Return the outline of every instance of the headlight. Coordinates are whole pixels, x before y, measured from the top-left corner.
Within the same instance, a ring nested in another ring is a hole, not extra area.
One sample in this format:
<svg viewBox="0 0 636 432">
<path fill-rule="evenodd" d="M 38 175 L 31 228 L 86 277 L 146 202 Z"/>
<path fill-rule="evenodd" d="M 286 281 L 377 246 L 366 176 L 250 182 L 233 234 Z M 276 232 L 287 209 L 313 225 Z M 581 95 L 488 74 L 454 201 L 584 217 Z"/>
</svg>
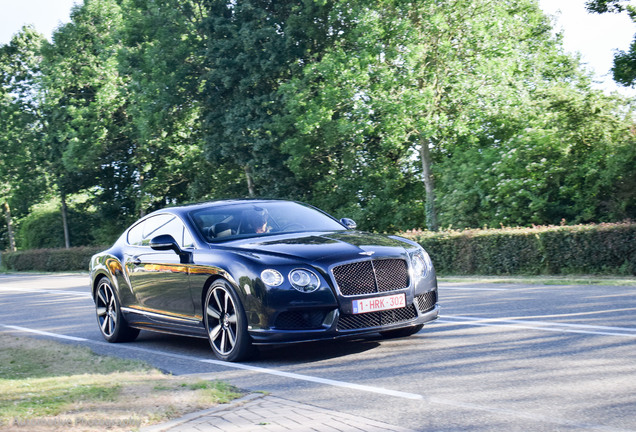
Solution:
<svg viewBox="0 0 636 432">
<path fill-rule="evenodd" d="M 276 270 L 272 269 L 266 269 L 261 272 L 261 278 L 264 283 L 269 286 L 275 287 L 281 285 L 284 279 L 281 273 Z"/>
<path fill-rule="evenodd" d="M 413 271 L 415 277 L 425 278 L 431 270 L 433 266 L 430 258 L 427 252 L 423 250 L 419 250 L 411 255 L 411 259 Z"/>
<path fill-rule="evenodd" d="M 296 269 L 289 273 L 289 279 L 292 286 L 297 290 L 303 292 L 312 292 L 316 290 L 320 286 L 320 282 L 318 278 L 314 273 L 307 270 L 300 269 Z"/>
</svg>

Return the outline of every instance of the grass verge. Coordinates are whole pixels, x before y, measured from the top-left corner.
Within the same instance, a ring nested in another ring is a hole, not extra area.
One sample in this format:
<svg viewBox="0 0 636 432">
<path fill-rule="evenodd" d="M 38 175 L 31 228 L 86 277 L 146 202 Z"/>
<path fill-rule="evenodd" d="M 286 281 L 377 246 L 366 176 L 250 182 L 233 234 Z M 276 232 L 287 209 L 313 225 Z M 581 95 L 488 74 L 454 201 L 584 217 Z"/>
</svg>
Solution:
<svg viewBox="0 0 636 432">
<path fill-rule="evenodd" d="M 104 431 L 120 431 L 137 430 L 141 427 L 179 417 L 189 412 L 206 409 L 242 396 L 237 389 L 223 382 L 213 382 L 192 378 L 167 375 L 142 362 L 97 355 L 87 348 L 68 345 L 46 340 L 18 336 L 0 332 L 0 431 Z"/>
</svg>

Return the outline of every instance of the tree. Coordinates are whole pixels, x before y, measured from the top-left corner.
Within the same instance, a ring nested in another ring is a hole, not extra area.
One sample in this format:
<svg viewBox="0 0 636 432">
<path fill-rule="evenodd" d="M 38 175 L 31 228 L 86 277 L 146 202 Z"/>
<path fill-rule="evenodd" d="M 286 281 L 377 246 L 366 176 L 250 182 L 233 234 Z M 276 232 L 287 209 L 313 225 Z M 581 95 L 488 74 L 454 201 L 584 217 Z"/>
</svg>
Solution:
<svg viewBox="0 0 636 432">
<path fill-rule="evenodd" d="M 131 161 L 135 166 L 138 177 L 137 202 L 139 214 L 172 203 L 200 199 L 205 196 L 215 196 L 228 185 L 227 169 L 205 160 L 202 120 L 204 78 L 209 69 L 205 60 L 206 38 L 204 24 L 208 18 L 205 0 L 129 0 L 122 3 L 125 17 L 122 34 L 123 49 L 119 52 L 120 72 L 129 78 L 126 85 L 129 104 L 127 109 L 132 125 L 130 136 L 134 143 Z"/>
<path fill-rule="evenodd" d="M 629 51 L 618 51 L 614 56 L 614 65 L 612 69 L 614 80 L 619 84 L 627 87 L 636 85 L 636 34 L 628 50 Z M 629 4 L 629 0 L 589 0 L 586 4 L 588 11 L 595 13 L 619 13 L 626 12 L 634 23 L 636 20 L 636 6 Z"/>
<path fill-rule="evenodd" d="M 284 102 L 277 88 L 311 58 L 320 55 L 323 46 L 329 42 L 328 33 L 338 29 L 328 26 L 327 17 L 333 2 L 299 1 L 246 0 L 238 1 L 215 0 L 208 2 L 208 17 L 205 29 L 207 41 L 206 60 L 209 72 L 206 76 L 204 115 L 207 157 L 215 164 L 223 164 L 244 172 L 247 195 L 288 195 L 294 193 L 293 176 L 284 163 L 284 156 L 280 151 L 281 138 L 288 132 L 276 119 L 282 114 Z"/>
<path fill-rule="evenodd" d="M 351 189 L 342 183 L 365 184 L 370 160 L 400 167 L 394 172 L 410 186 L 414 177 L 419 177 L 423 184 L 423 196 L 408 199 L 410 207 L 426 207 L 426 224 L 431 230 L 438 227 L 435 165 L 473 141 L 475 131 L 485 126 L 485 111 L 497 111 L 508 103 L 515 103 L 516 79 L 530 88 L 545 68 L 537 68 L 546 46 L 552 46 L 548 22 L 536 5 L 528 1 L 493 2 L 456 0 L 447 2 L 427 1 L 408 3 L 387 0 L 382 2 L 347 2 L 337 16 L 353 15 L 354 28 L 343 34 L 326 55 L 304 67 L 303 76 L 295 77 L 284 88 L 290 101 L 290 116 L 299 126 L 297 134 L 286 141 L 285 148 L 290 154 L 293 167 L 310 166 L 313 174 L 303 173 L 303 177 L 311 176 L 323 183 L 325 174 L 338 175 L 343 181 L 331 177 L 331 191 Z M 369 199 L 386 201 L 391 195 L 386 196 L 369 194 Z M 419 167 L 414 166 L 413 160 L 419 160 Z"/>
<path fill-rule="evenodd" d="M 21 214 L 27 212 L 29 205 L 35 202 L 42 193 L 43 176 L 37 160 L 36 145 L 41 136 L 40 118 L 35 90 L 40 61 L 39 51 L 44 38 L 30 27 L 23 27 L 21 31 L 13 37 L 10 43 L 0 47 L 0 195 L 7 228 L 9 249 L 16 250 L 13 206 L 19 205 Z"/>
<path fill-rule="evenodd" d="M 617 96 L 606 96 L 600 91 L 591 89 L 589 82 L 582 77 L 572 76 L 568 82 L 546 81 L 529 95 L 519 110 L 508 110 L 490 118 L 488 125 L 495 126 L 476 134 L 481 143 L 467 147 L 448 158 L 440 166 L 440 195 L 441 219 L 444 224 L 459 228 L 481 226 L 510 226 L 536 224 L 580 223 L 621 220 L 634 217 L 634 203 L 636 198 L 633 171 L 626 166 L 633 164 L 636 145 L 634 133 L 633 107 Z M 492 136 L 498 137 L 497 145 L 486 144 Z"/>
<path fill-rule="evenodd" d="M 119 74 L 118 51 L 122 48 L 118 33 L 122 24 L 121 8 L 115 0 L 102 1 L 86 0 L 83 5 L 74 7 L 70 23 L 63 26 L 53 34 L 53 44 L 45 44 L 42 79 L 45 138 L 42 145 L 47 153 L 48 169 L 53 177 L 53 182 L 61 199 L 66 246 L 70 246 L 70 236 L 68 230 L 67 195 L 93 188 L 96 206 L 103 214 L 105 220 L 115 220 L 124 225 L 134 216 L 135 202 L 132 192 L 135 184 L 135 172 L 130 160 L 132 144 L 129 137 L 130 121 L 126 111 L 127 99 L 123 90 L 125 78 Z"/>
</svg>

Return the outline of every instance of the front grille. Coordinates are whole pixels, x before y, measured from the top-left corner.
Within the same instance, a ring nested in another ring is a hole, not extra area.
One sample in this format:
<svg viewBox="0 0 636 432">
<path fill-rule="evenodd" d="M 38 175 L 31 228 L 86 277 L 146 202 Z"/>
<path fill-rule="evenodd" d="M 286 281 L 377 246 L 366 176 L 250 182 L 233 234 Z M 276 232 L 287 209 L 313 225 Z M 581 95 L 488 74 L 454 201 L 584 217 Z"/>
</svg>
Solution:
<svg viewBox="0 0 636 432">
<path fill-rule="evenodd" d="M 437 291 L 431 291 L 424 294 L 415 297 L 416 302 L 418 306 L 419 311 L 423 313 L 432 310 L 437 302 Z"/>
<path fill-rule="evenodd" d="M 274 327 L 283 330 L 300 330 L 317 329 L 321 328 L 325 316 L 325 312 L 319 311 L 306 312 L 290 311 L 280 313 L 276 319 Z"/>
<path fill-rule="evenodd" d="M 337 327 L 338 330 L 349 330 L 374 327 L 409 321 L 414 319 L 418 316 L 414 305 L 410 305 L 404 308 L 383 311 L 349 315 L 350 314 L 344 314 L 340 316 Z"/>
<path fill-rule="evenodd" d="M 343 295 L 348 296 L 368 294 L 393 291 L 408 287 L 409 283 L 408 268 L 405 260 L 399 259 L 384 259 L 382 260 L 373 260 L 357 262 L 334 267 L 333 272 L 338 288 Z"/>
</svg>

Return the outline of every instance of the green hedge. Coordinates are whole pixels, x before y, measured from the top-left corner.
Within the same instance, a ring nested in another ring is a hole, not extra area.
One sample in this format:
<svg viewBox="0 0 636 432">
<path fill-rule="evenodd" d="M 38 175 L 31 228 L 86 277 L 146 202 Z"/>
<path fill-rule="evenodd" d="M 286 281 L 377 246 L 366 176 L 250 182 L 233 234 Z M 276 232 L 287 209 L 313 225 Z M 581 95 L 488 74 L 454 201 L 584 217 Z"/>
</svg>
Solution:
<svg viewBox="0 0 636 432">
<path fill-rule="evenodd" d="M 549 275 L 572 274 L 609 275 L 636 275 L 636 223 L 619 223 L 612 224 L 491 229 L 456 231 L 448 230 L 439 232 L 413 231 L 400 234 L 418 242 L 427 249 L 439 274 L 468 275 Z M 13 271 L 64 271 L 87 270 L 91 256 L 107 247 L 78 247 L 69 249 L 43 249 L 3 253 L 1 259 L 3 268 Z"/>
<path fill-rule="evenodd" d="M 400 234 L 419 242 L 429 253 L 439 274 L 458 275 L 550 275 L 573 274 L 608 275 L 636 275 L 636 223 L 626 222 L 625 223 L 567 226 L 545 226 L 529 228 L 513 228 L 431 232 L 419 231 Z"/>
<path fill-rule="evenodd" d="M 1 263 L 3 268 L 12 271 L 44 271 L 48 272 L 65 271 L 88 271 L 91 256 L 96 253 L 107 249 L 107 247 L 75 247 L 67 249 L 40 249 L 12 252 L 3 252 L 1 256 Z"/>
</svg>

